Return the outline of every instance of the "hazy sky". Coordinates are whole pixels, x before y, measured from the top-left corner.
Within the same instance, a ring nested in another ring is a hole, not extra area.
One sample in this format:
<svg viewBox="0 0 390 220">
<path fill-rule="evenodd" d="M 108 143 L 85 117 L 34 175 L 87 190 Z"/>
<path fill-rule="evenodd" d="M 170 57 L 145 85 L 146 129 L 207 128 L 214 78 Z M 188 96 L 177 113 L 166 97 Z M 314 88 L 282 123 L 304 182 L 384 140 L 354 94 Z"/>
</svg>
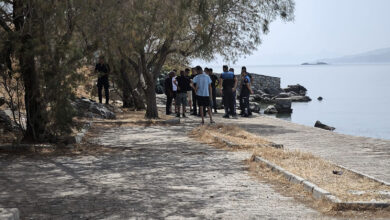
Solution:
<svg viewBox="0 0 390 220">
<path fill-rule="evenodd" d="M 390 47 L 390 0 L 296 0 L 295 21 L 287 23 L 280 21 L 276 21 L 270 25 L 270 34 L 263 36 L 263 42 L 255 52 L 246 58 L 240 58 L 237 64 L 242 65 L 292 64 L 299 64 L 306 61 L 313 61 L 320 58 L 335 57 L 364 52 L 375 49 Z M 220 58 L 206 65 L 222 65 L 223 61 Z M 207 63 L 201 62 L 202 66 Z"/>
</svg>

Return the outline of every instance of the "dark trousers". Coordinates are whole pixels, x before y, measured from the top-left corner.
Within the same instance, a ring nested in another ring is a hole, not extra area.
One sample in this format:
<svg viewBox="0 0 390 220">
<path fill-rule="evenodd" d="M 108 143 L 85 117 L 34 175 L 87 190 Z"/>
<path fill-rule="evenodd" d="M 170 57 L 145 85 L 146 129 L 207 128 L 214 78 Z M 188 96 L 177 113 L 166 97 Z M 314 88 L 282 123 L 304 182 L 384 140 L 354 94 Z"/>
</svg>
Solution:
<svg viewBox="0 0 390 220">
<path fill-rule="evenodd" d="M 225 113 L 229 115 L 235 116 L 236 114 L 234 110 L 234 101 L 235 103 L 234 95 L 231 89 L 226 89 L 228 90 L 223 91 L 224 95 L 224 99 Z"/>
<path fill-rule="evenodd" d="M 193 114 L 197 114 L 197 98 L 196 94 L 194 90 L 192 90 L 192 98 L 193 110 Z"/>
<path fill-rule="evenodd" d="M 212 104 L 214 104 L 210 107 L 214 108 L 215 111 L 217 111 L 216 95 L 216 88 L 212 88 Z"/>
<path fill-rule="evenodd" d="M 167 95 L 166 108 L 166 112 L 167 116 L 169 114 L 171 114 L 171 109 L 172 103 L 174 96 L 172 95 Z"/>
<path fill-rule="evenodd" d="M 241 110 L 241 114 L 247 116 L 251 115 L 250 114 L 249 97 L 249 95 L 244 95 L 240 97 Z"/>
<path fill-rule="evenodd" d="M 104 87 L 106 102 L 107 105 L 109 102 L 109 83 L 108 76 L 104 76 L 99 78 L 98 79 L 98 84 L 97 82 L 98 91 L 99 103 L 102 103 L 102 91 L 103 87 Z"/>
</svg>

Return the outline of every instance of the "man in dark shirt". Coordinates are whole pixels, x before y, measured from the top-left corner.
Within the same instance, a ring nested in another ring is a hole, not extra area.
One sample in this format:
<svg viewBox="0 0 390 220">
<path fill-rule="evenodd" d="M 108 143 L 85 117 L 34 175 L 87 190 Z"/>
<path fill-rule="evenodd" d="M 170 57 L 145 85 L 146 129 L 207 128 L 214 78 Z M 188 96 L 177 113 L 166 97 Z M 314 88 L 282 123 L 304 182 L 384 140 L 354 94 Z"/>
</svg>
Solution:
<svg viewBox="0 0 390 220">
<path fill-rule="evenodd" d="M 249 117 L 250 114 L 249 99 L 250 94 L 253 94 L 253 92 L 251 88 L 251 80 L 247 72 L 246 73 L 246 68 L 244 69 L 243 67 L 241 75 L 241 90 L 240 95 L 241 111 L 241 115 L 244 117 Z"/>
<path fill-rule="evenodd" d="M 214 113 L 217 113 L 216 95 L 216 88 L 219 84 L 219 81 L 217 76 L 213 73 L 213 69 L 211 68 L 208 69 L 208 74 L 212 81 L 211 88 L 212 86 L 212 106 L 210 107 L 214 108 Z"/>
<path fill-rule="evenodd" d="M 176 77 L 176 78 L 174 81 L 174 82 L 177 87 L 177 91 L 176 100 L 177 112 L 178 110 L 176 117 L 180 117 L 180 105 L 182 105 L 183 112 L 182 116 L 185 117 L 187 116 L 185 115 L 186 109 L 187 104 L 188 106 L 187 97 L 187 91 L 190 91 L 191 89 L 190 85 L 191 81 L 188 77 L 185 76 L 185 72 L 184 71 L 180 71 L 180 76 Z"/>
<path fill-rule="evenodd" d="M 165 89 L 165 93 L 167 97 L 166 106 L 166 114 L 169 115 L 171 114 L 171 110 L 173 98 L 174 98 L 173 91 L 172 79 L 174 75 L 174 72 L 170 72 L 165 80 L 164 85 Z"/>
<path fill-rule="evenodd" d="M 229 72 L 228 70 L 228 66 L 224 65 L 223 68 L 223 72 L 221 75 L 220 80 L 220 84 L 222 84 L 222 91 L 224 98 L 225 113 L 224 118 L 229 118 L 229 115 L 232 115 L 233 118 L 237 118 L 234 109 L 234 92 L 236 91 L 237 83 L 237 79 L 234 74 L 233 72 Z"/>
<path fill-rule="evenodd" d="M 105 63 L 103 55 L 99 57 L 99 62 L 96 64 L 95 69 L 95 73 L 99 74 L 98 75 L 98 79 L 97 84 L 98 89 L 99 103 L 102 103 L 102 90 L 104 86 L 106 102 L 106 104 L 109 104 L 109 81 L 108 76 L 110 72 L 110 68 L 108 64 Z"/>
</svg>

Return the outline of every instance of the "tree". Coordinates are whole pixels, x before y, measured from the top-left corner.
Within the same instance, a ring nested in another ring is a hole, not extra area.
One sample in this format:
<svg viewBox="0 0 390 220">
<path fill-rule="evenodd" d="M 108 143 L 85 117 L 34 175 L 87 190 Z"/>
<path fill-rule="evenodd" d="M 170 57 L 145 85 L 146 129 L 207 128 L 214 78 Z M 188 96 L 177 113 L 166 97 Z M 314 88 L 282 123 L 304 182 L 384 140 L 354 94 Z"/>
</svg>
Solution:
<svg viewBox="0 0 390 220">
<path fill-rule="evenodd" d="M 156 81 L 162 67 L 170 57 L 176 57 L 212 59 L 217 53 L 229 60 L 233 60 L 242 55 L 247 55 L 261 43 L 261 35 L 268 32 L 268 24 L 279 17 L 288 21 L 293 19 L 294 4 L 293 0 L 257 0 L 251 1 L 237 0 L 127 0 L 120 1 L 107 1 L 100 15 L 104 15 L 104 12 L 115 12 L 104 18 L 110 21 L 108 25 L 104 25 L 107 20 L 101 22 L 104 31 L 101 37 L 106 40 L 108 47 L 119 51 L 122 57 L 145 79 L 146 85 L 145 91 L 147 108 L 146 113 L 146 118 L 158 118 L 158 113 L 156 104 L 155 87 Z"/>
<path fill-rule="evenodd" d="M 63 132 L 69 132 L 72 121 L 71 107 L 69 101 L 71 94 L 72 82 L 76 82 L 75 73 L 77 62 L 81 60 L 81 55 L 73 40 L 75 24 L 82 1 L 62 0 L 47 1 L 43 0 L 7 0 L 0 2 L 0 25 L 3 31 L 7 33 L 6 37 L 1 39 L 1 45 L 9 44 L 8 48 L 3 47 L 3 55 L 2 63 L 6 65 L 10 72 L 20 72 L 23 82 L 25 95 L 24 99 L 27 117 L 25 139 L 36 141 L 42 141 L 53 135 Z"/>
</svg>

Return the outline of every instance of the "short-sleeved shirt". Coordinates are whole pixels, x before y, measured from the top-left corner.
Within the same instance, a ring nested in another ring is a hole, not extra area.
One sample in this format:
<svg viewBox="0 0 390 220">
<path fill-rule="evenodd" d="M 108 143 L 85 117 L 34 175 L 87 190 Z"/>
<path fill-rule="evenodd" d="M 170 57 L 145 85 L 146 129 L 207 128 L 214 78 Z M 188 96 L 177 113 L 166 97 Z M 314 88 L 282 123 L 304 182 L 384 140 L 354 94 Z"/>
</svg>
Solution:
<svg viewBox="0 0 390 220">
<path fill-rule="evenodd" d="M 221 79 L 223 79 L 223 83 L 222 84 L 223 90 L 232 89 L 234 87 L 235 81 L 235 76 L 233 72 L 223 72 L 221 75 Z"/>
<path fill-rule="evenodd" d="M 247 84 L 251 82 L 250 76 L 246 75 L 243 80 L 241 90 L 241 96 L 249 96 L 250 94 L 250 92 L 247 86 Z"/>
<path fill-rule="evenodd" d="M 175 83 L 174 82 L 175 78 L 176 80 L 176 75 L 175 77 L 172 77 L 172 89 L 175 93 L 177 91 L 177 87 Z"/>
<path fill-rule="evenodd" d="M 209 76 L 205 73 L 201 74 L 198 74 L 198 75 L 194 77 L 193 82 L 194 84 L 195 82 L 198 88 L 196 95 L 200 96 L 207 97 L 210 95 L 209 92 L 209 86 L 212 82 L 212 81 Z"/>
<path fill-rule="evenodd" d="M 182 76 L 178 76 L 177 78 L 176 76 L 176 81 L 178 85 L 179 88 L 178 88 L 177 92 L 180 93 L 186 93 L 187 91 L 191 91 L 190 82 L 191 82 L 189 78 L 190 77 Z"/>
<path fill-rule="evenodd" d="M 212 79 L 212 85 L 211 83 L 212 89 L 214 89 L 216 88 L 216 82 L 218 81 L 218 77 L 216 75 L 212 74 L 211 76 L 210 74 L 211 81 Z"/>
</svg>

